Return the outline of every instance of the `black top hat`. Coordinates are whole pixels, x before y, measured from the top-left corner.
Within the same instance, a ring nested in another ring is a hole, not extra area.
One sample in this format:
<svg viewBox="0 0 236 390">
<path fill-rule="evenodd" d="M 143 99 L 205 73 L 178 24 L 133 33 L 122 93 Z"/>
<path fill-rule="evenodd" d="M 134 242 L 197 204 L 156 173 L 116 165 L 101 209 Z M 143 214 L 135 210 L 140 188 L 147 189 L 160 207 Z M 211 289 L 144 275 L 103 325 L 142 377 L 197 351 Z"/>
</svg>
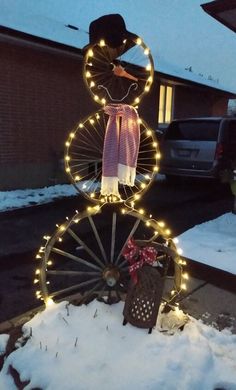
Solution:
<svg viewBox="0 0 236 390">
<path fill-rule="evenodd" d="M 126 30 L 125 22 L 122 16 L 118 14 L 108 14 L 110 15 L 105 15 L 97 19 L 90 23 L 89 29 L 89 33 L 90 45 L 96 44 L 103 38 L 106 44 L 112 48 L 118 47 L 122 45 L 124 39 L 130 38 L 132 39 L 137 38 L 137 35 L 130 32 Z"/>
</svg>

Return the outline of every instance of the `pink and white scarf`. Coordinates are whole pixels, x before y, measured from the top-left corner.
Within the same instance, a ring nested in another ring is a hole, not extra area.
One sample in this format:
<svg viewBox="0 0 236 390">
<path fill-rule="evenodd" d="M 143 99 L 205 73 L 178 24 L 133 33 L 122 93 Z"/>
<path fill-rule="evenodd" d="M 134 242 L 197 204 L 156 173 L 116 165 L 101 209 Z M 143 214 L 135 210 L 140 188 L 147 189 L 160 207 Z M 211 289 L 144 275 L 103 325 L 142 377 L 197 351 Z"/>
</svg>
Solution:
<svg viewBox="0 0 236 390">
<path fill-rule="evenodd" d="M 109 115 L 104 142 L 103 153 L 101 189 L 101 194 L 105 196 L 112 195 L 119 197 L 118 183 L 130 186 L 134 186 L 137 162 L 140 140 L 140 130 L 139 119 L 137 111 L 134 107 L 126 104 L 120 104 L 116 105 L 109 105 L 104 108 L 105 113 Z"/>
</svg>

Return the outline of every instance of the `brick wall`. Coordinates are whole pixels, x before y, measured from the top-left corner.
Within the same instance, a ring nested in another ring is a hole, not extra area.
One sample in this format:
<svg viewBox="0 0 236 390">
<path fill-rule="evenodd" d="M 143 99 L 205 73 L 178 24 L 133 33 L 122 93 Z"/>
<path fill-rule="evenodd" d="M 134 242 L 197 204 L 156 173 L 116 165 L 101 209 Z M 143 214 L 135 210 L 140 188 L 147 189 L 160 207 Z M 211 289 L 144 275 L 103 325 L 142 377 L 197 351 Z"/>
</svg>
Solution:
<svg viewBox="0 0 236 390">
<path fill-rule="evenodd" d="M 84 86 L 82 75 L 82 62 L 80 56 L 73 56 L 53 51 L 46 51 L 9 42 L 0 42 L 1 59 L 0 64 L 0 189 L 23 188 L 27 186 L 34 187 L 50 184 L 50 180 L 55 173 L 55 166 L 64 150 L 64 143 L 68 133 L 76 123 L 89 113 L 97 109 Z"/>
<path fill-rule="evenodd" d="M 224 97 L 218 93 L 204 88 L 177 86 L 176 85 L 175 90 L 174 119 L 189 117 L 212 116 L 221 116 L 226 115 L 227 111 L 227 106 L 228 98 Z"/>
</svg>

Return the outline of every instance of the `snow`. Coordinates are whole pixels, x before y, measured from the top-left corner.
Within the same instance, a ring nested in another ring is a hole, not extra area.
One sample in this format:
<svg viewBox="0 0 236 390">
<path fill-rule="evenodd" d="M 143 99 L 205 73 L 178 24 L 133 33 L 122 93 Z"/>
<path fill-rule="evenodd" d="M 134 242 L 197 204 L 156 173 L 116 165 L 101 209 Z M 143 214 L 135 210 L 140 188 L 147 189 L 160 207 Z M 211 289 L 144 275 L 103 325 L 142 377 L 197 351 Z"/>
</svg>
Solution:
<svg viewBox="0 0 236 390">
<path fill-rule="evenodd" d="M 236 379 L 236 337 L 228 329 L 221 332 L 194 319 L 190 318 L 183 331 L 177 331 L 171 336 L 159 331 L 158 325 L 149 335 L 146 329 L 139 329 L 128 324 L 123 327 L 123 302 L 110 306 L 95 300 L 88 305 L 77 307 L 65 302 L 54 304 L 38 314 L 23 327 L 25 338 L 29 337 L 25 345 L 10 354 L 5 361 L 3 368 L 0 374 L 0 390 L 11 390 L 16 389 L 7 370 L 10 364 L 20 373 L 21 381 L 30 381 L 25 390 L 36 388 L 51 390 L 110 389 L 119 390 L 128 389 L 132 390 L 157 389 L 174 390 L 178 389 L 185 390 L 211 390 L 215 388 L 235 389 Z"/>
<path fill-rule="evenodd" d="M 5 353 L 6 346 L 9 338 L 9 335 L 7 334 L 0 334 L 0 356 Z"/>
<path fill-rule="evenodd" d="M 201 0 L 154 0 L 128 0 L 124 1 L 110 0 L 59 0 L 38 0 L 32 4 L 32 0 L 0 0 L 1 11 L 0 18 L 0 24 L 7 27 L 74 47 L 83 48 L 89 41 L 88 29 L 91 22 L 102 15 L 112 13 L 119 13 L 124 17 L 127 29 L 141 36 L 151 49 L 154 60 L 156 70 L 168 74 L 236 93 L 235 65 L 236 59 L 236 42 L 234 33 L 204 12 L 200 5 L 205 2 Z M 68 29 L 68 23 L 78 27 L 79 31 Z"/>
<path fill-rule="evenodd" d="M 190 229 L 182 234 L 178 237 L 179 245 L 183 251 L 185 257 L 195 260 L 201 263 L 207 264 L 213 267 L 227 271 L 233 274 L 236 274 L 236 216 L 232 213 L 227 213 L 215 219 L 205 222 Z"/>
<path fill-rule="evenodd" d="M 77 192 L 74 186 L 69 184 L 65 184 L 61 185 L 58 185 L 41 188 L 33 189 L 21 189 L 9 191 L 0 191 L 0 212 L 4 212 L 4 211 L 16 209 L 29 206 L 51 202 L 53 200 L 63 197 L 68 197 L 77 195 Z"/>
</svg>

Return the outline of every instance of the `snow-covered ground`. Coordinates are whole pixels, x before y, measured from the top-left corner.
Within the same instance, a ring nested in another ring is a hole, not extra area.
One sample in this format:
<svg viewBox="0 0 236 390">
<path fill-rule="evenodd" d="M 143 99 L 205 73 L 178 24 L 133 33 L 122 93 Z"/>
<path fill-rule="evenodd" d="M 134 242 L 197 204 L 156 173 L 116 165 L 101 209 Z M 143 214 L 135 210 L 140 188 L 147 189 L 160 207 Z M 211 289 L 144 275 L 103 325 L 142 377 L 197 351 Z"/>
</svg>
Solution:
<svg viewBox="0 0 236 390">
<path fill-rule="evenodd" d="M 33 189 L 21 189 L 9 191 L 0 191 L 0 212 L 36 205 L 51 202 L 51 201 L 62 197 L 67 197 L 74 196 L 78 193 L 75 188 L 72 184 L 64 184 L 62 185 L 57 185 L 48 187 Z"/>
<path fill-rule="evenodd" d="M 176 331 L 173 336 L 159 331 L 161 324 L 161 317 L 159 317 L 157 326 L 150 335 L 146 329 L 139 329 L 128 324 L 123 327 L 123 302 L 110 306 L 95 300 L 86 306 L 76 307 L 65 302 L 51 305 L 44 311 L 36 315 L 31 321 L 24 325 L 24 335 L 29 338 L 25 345 L 19 348 L 7 357 L 0 375 L 0 390 L 15 390 L 16 388 L 11 377 L 7 372 L 10 364 L 19 372 L 21 381 L 30 381 L 25 390 L 36 388 L 51 390 L 127 390 L 159 390 L 211 390 L 215 389 L 236 390 L 236 337 L 229 330 L 219 331 L 191 318 L 182 331 Z"/>
<path fill-rule="evenodd" d="M 183 251 L 184 256 L 191 259 L 229 272 L 236 275 L 236 215 L 230 212 L 223 215 L 213 220 L 208 221 L 192 228 L 182 234 L 178 237 L 179 241 L 179 245 Z"/>
</svg>

